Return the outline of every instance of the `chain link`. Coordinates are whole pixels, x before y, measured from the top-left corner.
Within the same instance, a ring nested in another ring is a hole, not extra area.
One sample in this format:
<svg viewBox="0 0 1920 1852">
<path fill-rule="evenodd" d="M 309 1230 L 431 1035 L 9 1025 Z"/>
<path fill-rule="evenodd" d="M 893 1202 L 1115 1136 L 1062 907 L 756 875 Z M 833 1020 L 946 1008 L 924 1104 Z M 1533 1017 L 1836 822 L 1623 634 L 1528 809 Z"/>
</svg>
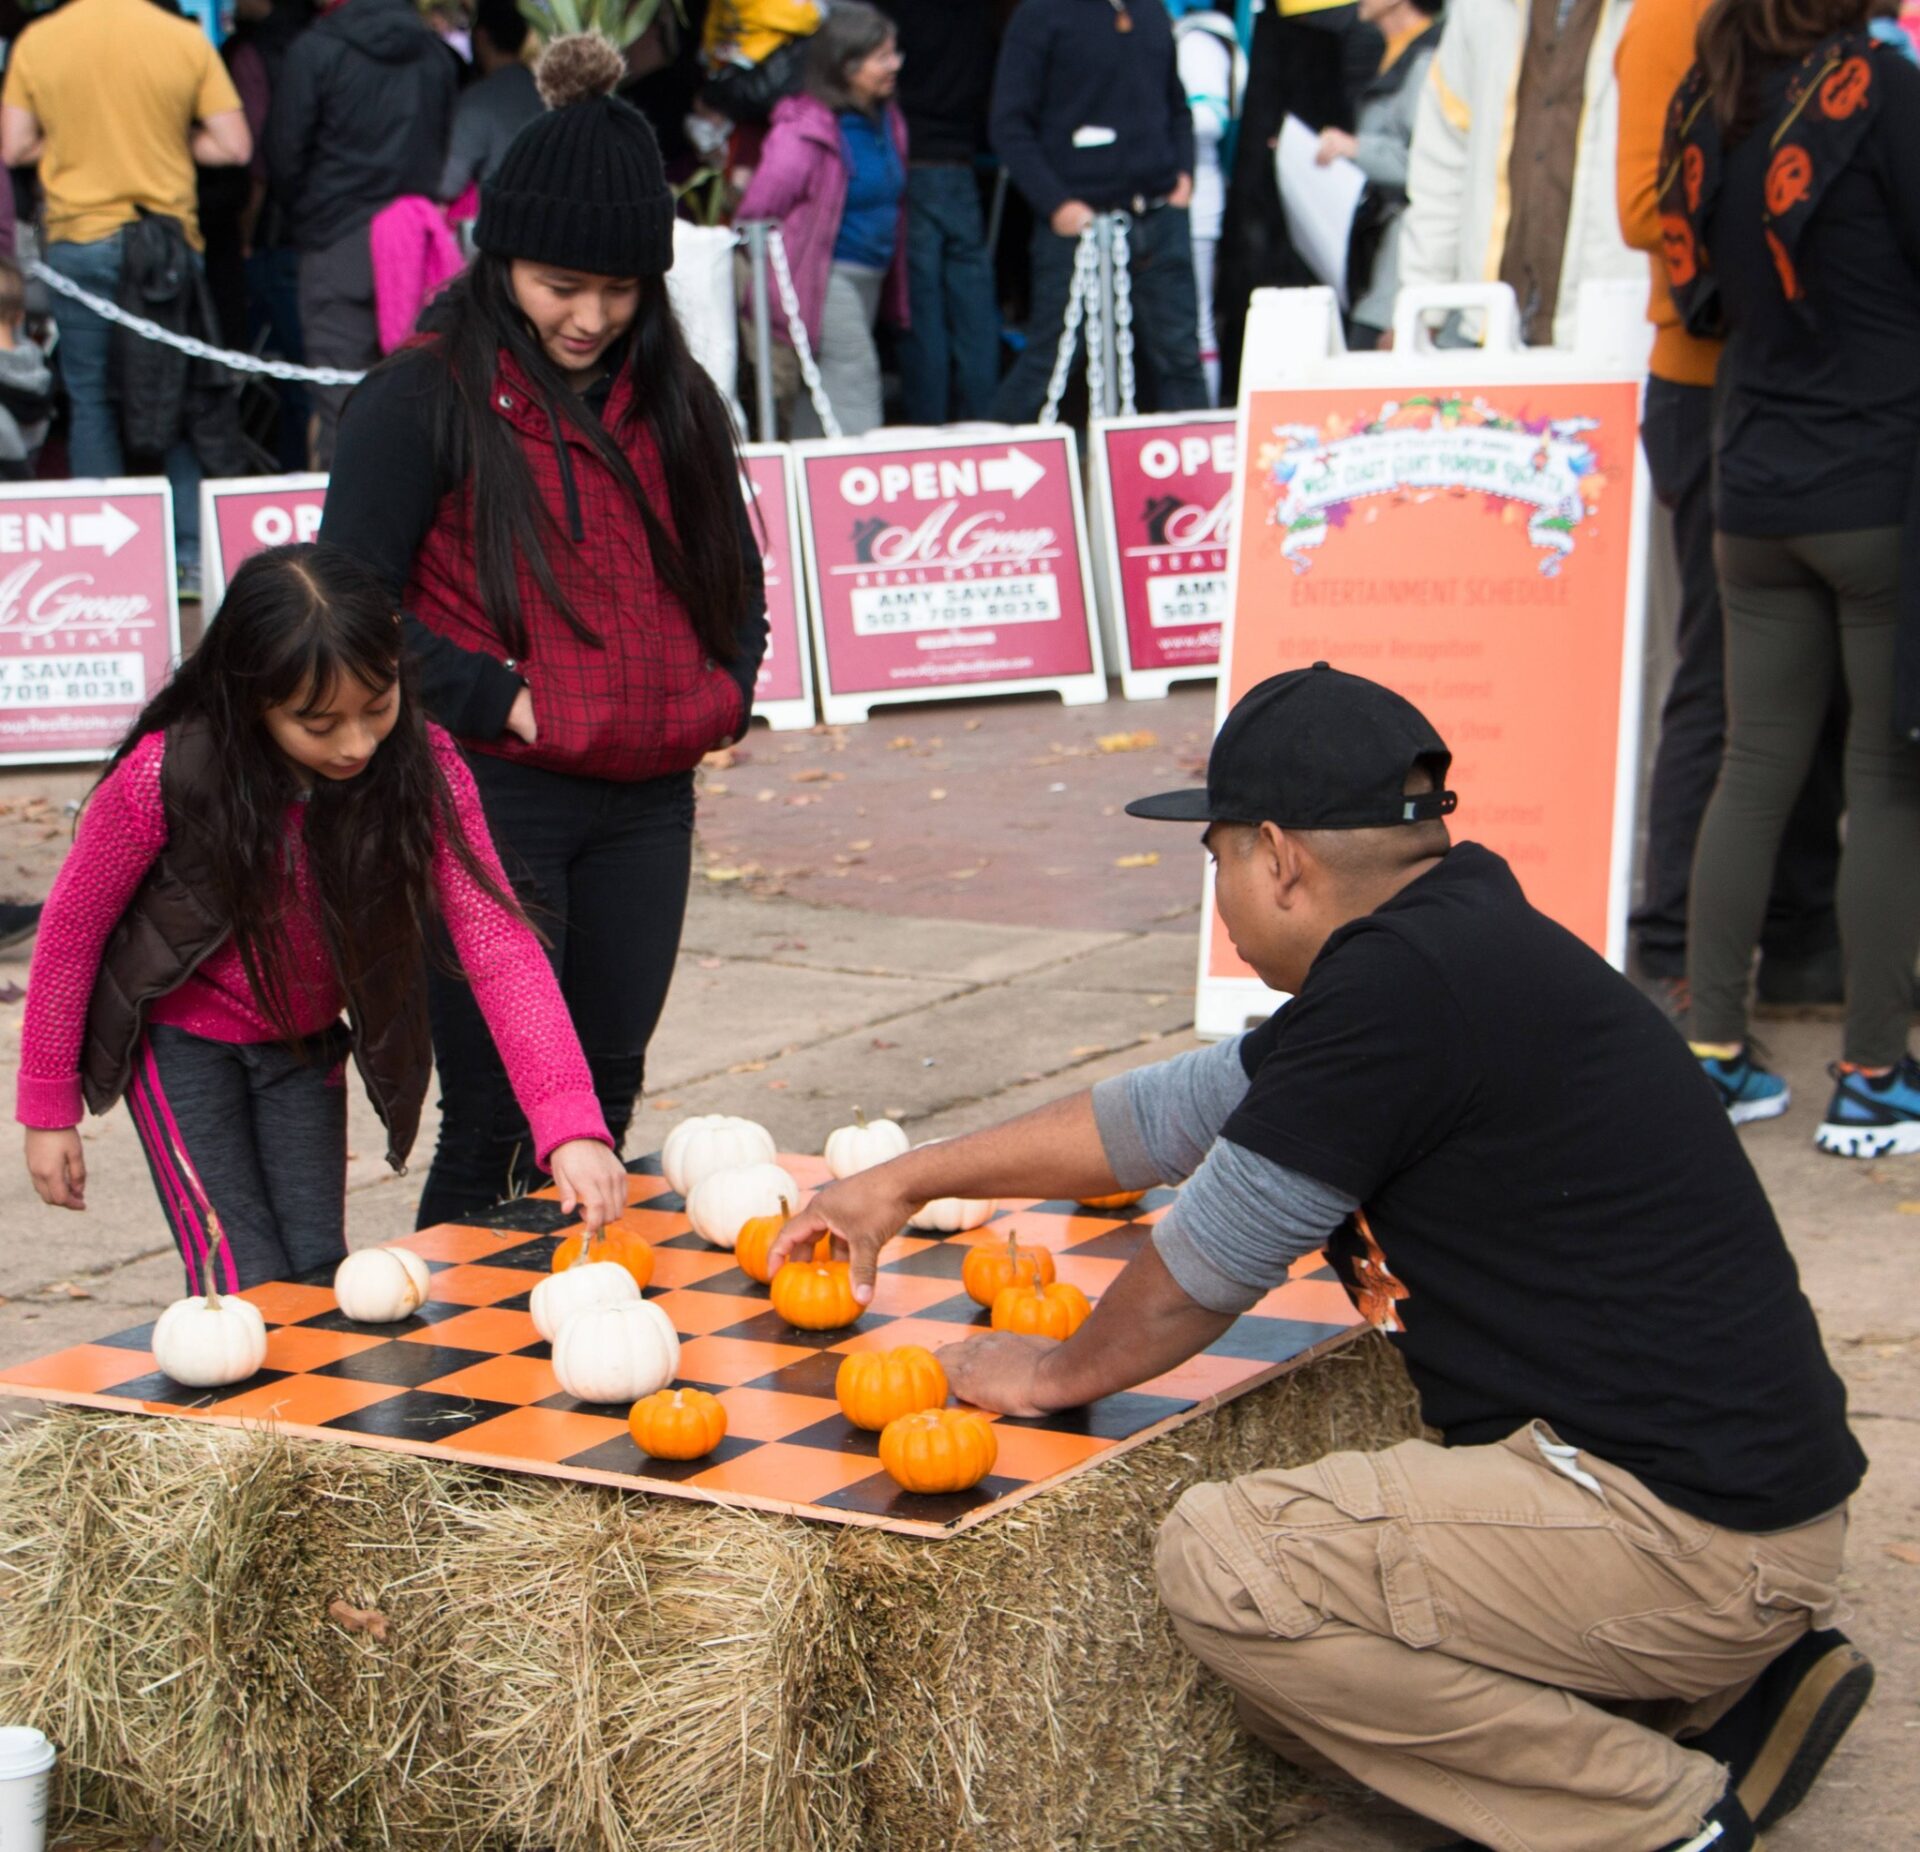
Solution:
<svg viewBox="0 0 1920 1852">
<path fill-rule="evenodd" d="M 788 323 L 788 331 L 802 377 L 824 436 L 836 439 L 844 434 L 828 398 L 812 352 L 789 267 L 782 234 L 778 225 L 769 225 L 767 241 L 768 251 L 777 287 Z"/>
<path fill-rule="evenodd" d="M 33 260 L 28 272 L 56 293 L 78 303 L 106 321 L 126 328 L 145 339 L 155 341 L 195 358 L 237 372 L 267 377 L 286 382 L 303 382 L 326 386 L 356 385 L 364 376 L 362 372 L 326 367 L 307 367 L 222 349 L 165 328 L 79 286 L 41 260 Z"/>
<path fill-rule="evenodd" d="M 1101 287 L 1100 245 L 1103 221 L 1097 216 L 1088 234 L 1094 241 L 1095 257 L 1089 280 L 1087 308 L 1084 327 L 1086 350 L 1086 380 L 1089 419 L 1104 416 L 1104 397 L 1106 370 L 1105 348 L 1108 331 L 1106 320 L 1107 301 Z"/>
<path fill-rule="evenodd" d="M 1093 225 L 1088 225 L 1080 234 L 1061 333 L 1046 398 L 1037 421 L 1045 427 L 1058 423 L 1060 401 L 1064 396 L 1086 307 L 1097 297 L 1097 251 Z"/>
<path fill-rule="evenodd" d="M 1119 409 L 1122 415 L 1133 416 L 1137 409 L 1130 269 L 1129 214 L 1121 212 L 1113 215 L 1114 346 L 1118 371 Z"/>
</svg>

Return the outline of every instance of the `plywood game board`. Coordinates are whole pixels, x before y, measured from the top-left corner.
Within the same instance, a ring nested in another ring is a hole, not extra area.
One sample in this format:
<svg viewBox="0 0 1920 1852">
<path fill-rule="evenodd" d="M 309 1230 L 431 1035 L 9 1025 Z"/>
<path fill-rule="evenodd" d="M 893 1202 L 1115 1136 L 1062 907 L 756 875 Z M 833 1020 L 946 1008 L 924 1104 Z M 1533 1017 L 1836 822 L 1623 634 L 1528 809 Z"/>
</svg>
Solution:
<svg viewBox="0 0 1920 1852">
<path fill-rule="evenodd" d="M 834 1402 L 834 1376 L 845 1353 L 916 1343 L 935 1348 L 987 1327 L 987 1314 L 963 1293 L 959 1275 L 969 1246 L 1005 1241 L 1010 1222 L 1023 1242 L 1053 1251 L 1059 1276 L 1096 1298 L 1138 1249 L 1174 1194 L 1158 1190 L 1131 1211 L 1091 1211 L 1069 1202 L 1006 1203 L 984 1228 L 945 1238 L 901 1236 L 883 1254 L 874 1303 L 852 1329 L 799 1332 L 772 1311 L 766 1289 L 690 1231 L 681 1203 L 648 1158 L 635 1165 L 625 1220 L 656 1246 L 656 1269 L 645 1295 L 669 1315 L 683 1341 L 679 1383 L 711 1389 L 727 1407 L 730 1432 L 715 1453 L 685 1464 L 650 1459 L 630 1439 L 623 1407 L 580 1404 L 561 1391 L 528 1310 L 529 1295 L 573 1221 L 548 1194 L 506 1204 L 466 1224 L 436 1226 L 407 1238 L 434 1273 L 429 1300 L 399 1325 L 360 1325 L 341 1314 L 326 1275 L 249 1289 L 270 1330 L 265 1368 L 226 1389 L 189 1390 L 156 1370 L 148 1324 L 0 1371 L 0 1390 L 114 1410 L 274 1428 L 284 1433 L 931 1537 L 968 1529 L 1040 1490 L 1185 1422 L 1352 1337 L 1359 1324 L 1343 1287 L 1315 1254 L 1204 1353 L 1136 1389 L 1042 1419 L 995 1418 L 1000 1452 L 994 1475 L 966 1493 L 933 1497 L 904 1492 L 879 1467 L 876 1435 L 851 1427 Z M 807 1188 L 826 1180 L 821 1159 L 784 1157 L 779 1161 Z"/>
</svg>

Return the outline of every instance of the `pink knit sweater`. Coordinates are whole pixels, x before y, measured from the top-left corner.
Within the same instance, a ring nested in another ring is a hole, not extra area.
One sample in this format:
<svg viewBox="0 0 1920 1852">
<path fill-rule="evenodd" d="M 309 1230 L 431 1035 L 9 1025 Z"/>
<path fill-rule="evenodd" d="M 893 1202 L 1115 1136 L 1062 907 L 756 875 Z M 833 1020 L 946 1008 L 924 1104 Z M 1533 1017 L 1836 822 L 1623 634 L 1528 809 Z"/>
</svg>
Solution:
<svg viewBox="0 0 1920 1852">
<path fill-rule="evenodd" d="M 168 840 L 161 786 L 164 734 L 145 737 L 96 791 L 46 904 L 33 957 L 24 1018 L 16 1116 L 25 1126 L 61 1130 L 79 1124 L 83 1110 L 79 1063 L 88 1006 L 106 941 Z M 434 862 L 439 898 L 455 950 L 498 1047 L 543 1165 L 554 1148 L 570 1139 L 591 1138 L 611 1145 L 584 1056 L 551 968 L 531 930 L 492 901 L 443 839 Z M 148 1018 L 214 1041 L 252 1043 L 278 1040 L 280 1034 L 251 990 L 237 947 L 230 939 L 215 950 L 185 983 L 153 1004 Z M 297 1028 L 305 1036 L 337 1021 L 345 1004 L 314 912 L 304 844 L 304 804 L 287 808 L 293 902 L 285 916 L 285 969 Z M 471 774 L 447 734 L 430 725 L 430 740 L 468 840 L 494 880 L 507 887 Z"/>
</svg>

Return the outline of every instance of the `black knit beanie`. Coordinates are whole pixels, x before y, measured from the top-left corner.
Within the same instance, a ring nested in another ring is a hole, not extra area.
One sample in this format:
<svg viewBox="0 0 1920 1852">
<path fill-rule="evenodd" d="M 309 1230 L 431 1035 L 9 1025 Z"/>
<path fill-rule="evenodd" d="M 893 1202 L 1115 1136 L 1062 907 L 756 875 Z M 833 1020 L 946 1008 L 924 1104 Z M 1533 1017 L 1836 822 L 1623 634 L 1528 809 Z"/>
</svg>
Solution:
<svg viewBox="0 0 1920 1852">
<path fill-rule="evenodd" d="M 625 73 L 624 59 L 609 39 L 592 33 L 559 37 L 548 43 L 535 68 L 537 86 L 549 109 L 519 131 L 492 178 L 483 186 L 474 240 L 481 250 L 506 259 L 521 259 L 620 279 L 663 274 L 672 267 L 675 206 L 654 132 L 640 112 L 611 94 Z"/>
</svg>

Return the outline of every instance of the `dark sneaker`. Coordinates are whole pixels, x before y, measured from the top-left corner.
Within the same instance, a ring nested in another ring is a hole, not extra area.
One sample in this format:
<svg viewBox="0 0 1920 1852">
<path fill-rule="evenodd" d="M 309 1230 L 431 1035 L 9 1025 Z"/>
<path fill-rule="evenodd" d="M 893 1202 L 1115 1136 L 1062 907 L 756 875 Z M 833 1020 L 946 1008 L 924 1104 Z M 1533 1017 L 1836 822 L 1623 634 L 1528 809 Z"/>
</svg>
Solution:
<svg viewBox="0 0 1920 1852">
<path fill-rule="evenodd" d="M 1920 1152 L 1920 1065 L 1909 1054 L 1884 1076 L 1872 1076 L 1838 1063 L 1829 1070 L 1837 1084 L 1824 1119 L 1815 1136 L 1817 1148 L 1832 1155 L 1871 1159 L 1890 1155 Z"/>
<path fill-rule="evenodd" d="M 1728 1793 L 1709 1815 L 1696 1834 L 1669 1843 L 1657 1852 L 1754 1852 L 1760 1845 L 1755 1825 L 1736 1794 Z M 1436 1848 L 1432 1852 L 1487 1852 L 1479 1842 L 1458 1840 Z"/>
<path fill-rule="evenodd" d="M 1702 1071 L 1715 1088 L 1732 1123 L 1739 1125 L 1778 1117 L 1787 1111 L 1792 1100 L 1787 1081 L 1758 1064 L 1748 1047 L 1727 1061 L 1714 1056 L 1697 1056 Z"/>
<path fill-rule="evenodd" d="M 1813 1631 L 1772 1662 L 1742 1699 L 1709 1730 L 1684 1744 L 1728 1765 L 1740 1801 L 1760 1829 L 1768 1829 L 1799 1806 L 1873 1689 L 1874 1671 L 1871 1662 L 1838 1630 Z"/>
<path fill-rule="evenodd" d="M 31 936 L 37 929 L 41 916 L 43 903 L 0 903 L 0 949 L 5 949 Z"/>
<path fill-rule="evenodd" d="M 1671 1024 L 1684 1034 L 1691 1005 L 1689 980 L 1684 975 L 1666 976 L 1635 972 L 1630 981 L 1661 1010 Z"/>
</svg>

